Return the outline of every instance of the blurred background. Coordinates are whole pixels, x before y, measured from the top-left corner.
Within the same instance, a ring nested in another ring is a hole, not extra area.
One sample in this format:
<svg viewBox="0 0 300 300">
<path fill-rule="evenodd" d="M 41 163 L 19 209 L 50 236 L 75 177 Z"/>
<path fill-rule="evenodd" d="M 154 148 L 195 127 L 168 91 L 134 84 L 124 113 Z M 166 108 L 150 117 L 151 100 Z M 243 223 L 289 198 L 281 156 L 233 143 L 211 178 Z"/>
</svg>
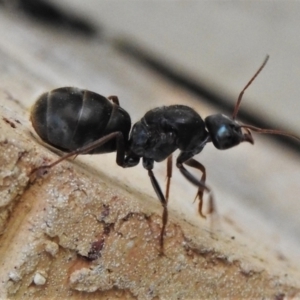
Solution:
<svg viewBox="0 0 300 300">
<path fill-rule="evenodd" d="M 62 86 L 74 86 L 94 91 L 105 96 L 118 95 L 122 106 L 130 113 L 133 123 L 139 120 L 148 110 L 161 105 L 182 104 L 191 106 L 203 117 L 220 112 L 231 115 L 239 93 L 256 71 L 269 53 L 270 59 L 265 68 L 245 93 L 237 119 L 245 123 L 267 128 L 276 128 L 300 135 L 300 106 L 299 101 L 300 87 L 298 80 L 300 73 L 300 43 L 298 37 L 300 26 L 300 4 L 296 2 L 222 1 L 145 1 L 47 0 L 1 0 L 0 5 L 0 104 L 22 113 L 29 130 L 33 131 L 28 120 L 30 107 L 40 93 Z M 226 151 L 218 151 L 210 144 L 195 158 L 207 167 L 207 183 L 213 190 L 222 227 L 228 236 L 257 248 L 262 247 L 274 255 L 287 259 L 293 267 L 300 267 L 300 183 L 300 142 L 290 139 L 253 134 L 256 145 L 244 144 Z M 142 166 L 124 170 L 115 165 L 115 154 L 77 158 L 87 165 L 98 169 L 99 173 L 129 189 L 133 187 L 157 200 L 147 175 Z M 197 214 L 197 203 L 192 204 L 197 189 L 186 181 L 174 165 L 169 208 L 198 225 L 208 226 Z M 165 184 L 165 163 L 156 164 L 154 171 L 163 188 Z M 24 115 L 20 106 L 27 108 Z"/>
</svg>

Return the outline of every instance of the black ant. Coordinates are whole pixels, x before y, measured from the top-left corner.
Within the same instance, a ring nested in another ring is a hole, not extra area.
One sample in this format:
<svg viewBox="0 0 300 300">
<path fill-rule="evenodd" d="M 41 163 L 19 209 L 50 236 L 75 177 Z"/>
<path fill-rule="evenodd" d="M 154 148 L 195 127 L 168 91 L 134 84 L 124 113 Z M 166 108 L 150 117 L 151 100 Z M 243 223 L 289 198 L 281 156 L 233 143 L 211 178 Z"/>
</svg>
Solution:
<svg viewBox="0 0 300 300">
<path fill-rule="evenodd" d="M 243 94 L 267 63 L 269 57 L 268 55 L 261 66 L 240 93 L 231 118 L 222 114 L 210 115 L 203 120 L 192 108 L 182 105 L 161 106 L 148 111 L 141 120 L 134 124 L 131 130 L 131 120 L 129 115 L 119 104 L 117 96 L 104 97 L 91 91 L 68 87 L 59 88 L 41 95 L 34 105 L 31 114 L 31 122 L 38 135 L 47 143 L 65 152 L 69 153 L 50 164 L 37 169 L 51 168 L 67 158 L 81 154 L 95 154 L 116 152 L 116 163 L 123 168 L 136 166 L 142 157 L 144 167 L 148 172 L 153 187 L 163 207 L 162 224 L 160 239 L 160 245 L 163 250 L 163 238 L 168 218 L 167 203 L 169 195 L 170 180 L 172 171 L 172 153 L 179 148 L 180 153 L 176 161 L 176 165 L 184 177 L 198 188 L 196 197 L 199 201 L 199 212 L 201 216 L 205 217 L 202 211 L 203 193 L 210 190 L 205 183 L 206 177 L 206 171 L 204 166 L 193 158 L 196 154 L 200 153 L 208 142 L 212 142 L 217 149 L 228 149 L 237 145 L 242 142 L 254 143 L 251 132 L 285 135 L 300 140 L 297 136 L 282 131 L 270 129 L 263 129 L 248 125 L 240 125 L 235 119 L 239 109 Z M 155 162 L 160 162 L 168 158 L 166 196 L 164 196 L 152 170 Z M 184 164 L 198 170 L 203 174 L 199 180 L 185 168 Z M 210 193 L 208 214 L 215 212 L 213 199 Z"/>
</svg>

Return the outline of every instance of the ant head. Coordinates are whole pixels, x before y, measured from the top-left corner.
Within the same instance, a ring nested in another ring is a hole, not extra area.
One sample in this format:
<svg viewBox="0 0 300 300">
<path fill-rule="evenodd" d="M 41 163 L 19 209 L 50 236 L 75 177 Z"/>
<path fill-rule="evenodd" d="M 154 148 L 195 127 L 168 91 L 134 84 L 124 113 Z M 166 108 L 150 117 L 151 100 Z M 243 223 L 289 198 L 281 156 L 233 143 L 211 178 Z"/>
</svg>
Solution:
<svg viewBox="0 0 300 300">
<path fill-rule="evenodd" d="M 249 142 L 254 145 L 254 141 L 252 137 L 251 132 L 252 131 L 259 133 L 281 135 L 290 137 L 300 141 L 299 137 L 281 130 L 268 129 L 264 129 L 260 128 L 250 125 L 241 125 L 235 121 L 240 105 L 243 95 L 245 91 L 265 66 L 268 60 L 269 56 L 267 56 L 262 65 L 246 85 L 240 93 L 236 104 L 233 111 L 232 119 L 222 114 L 218 114 L 209 116 L 205 119 L 205 123 L 210 135 L 210 138 L 214 145 L 218 149 L 228 149 L 237 145 L 245 141 Z M 246 132 L 247 133 L 242 133 L 242 127 Z"/>
<path fill-rule="evenodd" d="M 268 60 L 269 56 L 267 56 L 262 65 L 246 85 L 240 93 L 236 104 L 233 111 L 232 119 L 222 114 L 218 114 L 207 117 L 205 120 L 206 127 L 210 134 L 210 137 L 214 145 L 218 149 L 228 149 L 237 145 L 245 141 L 249 142 L 254 145 L 254 141 L 251 134 L 250 129 L 245 126 L 241 126 L 238 122 L 235 121 L 240 105 L 243 95 L 245 91 L 261 71 L 264 67 Z M 242 132 L 242 127 L 244 127 L 247 132 L 245 133 Z"/>
<path fill-rule="evenodd" d="M 206 127 L 210 134 L 210 137 L 213 143 L 216 148 L 221 150 L 228 149 L 237 145 L 245 141 L 250 142 L 252 145 L 254 142 L 250 132 L 243 133 L 240 125 L 234 120 L 222 114 L 217 114 L 209 116 L 205 119 Z"/>
</svg>

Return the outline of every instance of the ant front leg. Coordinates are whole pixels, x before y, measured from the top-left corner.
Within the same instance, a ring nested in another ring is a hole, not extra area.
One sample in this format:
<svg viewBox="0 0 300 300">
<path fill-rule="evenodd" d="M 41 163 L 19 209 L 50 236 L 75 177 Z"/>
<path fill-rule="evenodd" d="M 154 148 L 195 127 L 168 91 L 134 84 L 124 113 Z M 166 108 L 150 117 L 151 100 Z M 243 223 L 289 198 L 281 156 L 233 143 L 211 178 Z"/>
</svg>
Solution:
<svg viewBox="0 0 300 300">
<path fill-rule="evenodd" d="M 195 199 L 199 198 L 199 203 L 198 210 L 200 215 L 204 218 L 206 217 L 203 213 L 203 194 L 205 190 L 209 193 L 210 193 L 208 201 L 209 201 L 209 205 L 208 214 L 214 213 L 215 209 L 214 200 L 211 194 L 211 190 L 209 189 L 205 183 L 206 179 L 206 171 L 204 166 L 200 163 L 194 159 L 192 154 L 185 152 L 181 152 L 178 158 L 177 159 L 177 166 L 184 177 L 190 182 L 198 187 L 198 191 Z M 183 163 L 189 166 L 198 170 L 202 173 L 200 180 L 199 180 L 186 169 L 183 165 Z"/>
<path fill-rule="evenodd" d="M 185 164 L 189 166 L 197 169 L 202 172 L 201 179 L 200 177 L 200 182 L 204 184 L 205 186 L 206 178 L 206 170 L 204 166 L 199 162 L 192 158 L 184 162 Z M 203 205 L 203 196 L 205 188 L 202 187 L 198 187 L 198 189 L 194 202 L 198 197 L 199 201 L 198 210 L 200 215 L 204 218 L 205 218 L 205 216 L 202 211 Z M 210 213 L 213 211 L 213 207 L 211 203 L 210 204 L 210 208 L 208 213 Z"/>
<path fill-rule="evenodd" d="M 153 171 L 152 171 L 154 163 L 153 159 L 149 159 L 143 158 L 143 166 L 148 172 L 149 178 L 150 176 L 151 183 L 157 195 L 157 196 L 161 203 L 163 207 L 162 224 L 162 226 L 160 236 L 160 246 L 161 252 L 163 252 L 163 248 L 164 236 L 166 226 L 168 219 L 167 201 L 163 194 L 159 184 L 154 175 Z"/>
</svg>

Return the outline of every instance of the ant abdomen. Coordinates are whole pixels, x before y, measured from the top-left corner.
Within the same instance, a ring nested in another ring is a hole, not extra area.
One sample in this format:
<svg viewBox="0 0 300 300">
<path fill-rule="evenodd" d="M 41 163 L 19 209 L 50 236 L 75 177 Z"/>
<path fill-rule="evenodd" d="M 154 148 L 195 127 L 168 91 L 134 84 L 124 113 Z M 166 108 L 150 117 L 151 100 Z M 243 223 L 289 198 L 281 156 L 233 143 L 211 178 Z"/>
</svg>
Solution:
<svg viewBox="0 0 300 300">
<path fill-rule="evenodd" d="M 32 108 L 31 115 L 31 121 L 34 128 L 43 141 L 57 148 L 66 152 L 70 152 L 82 147 L 112 132 L 122 132 L 127 141 L 128 136 L 131 126 L 131 120 L 129 114 L 118 105 L 118 100 L 112 97 L 112 101 L 105 97 L 96 93 L 86 90 L 70 87 L 62 87 L 43 94 L 38 99 Z M 104 153 L 116 151 L 116 143 L 114 139 L 105 144 L 86 153 Z"/>
</svg>

